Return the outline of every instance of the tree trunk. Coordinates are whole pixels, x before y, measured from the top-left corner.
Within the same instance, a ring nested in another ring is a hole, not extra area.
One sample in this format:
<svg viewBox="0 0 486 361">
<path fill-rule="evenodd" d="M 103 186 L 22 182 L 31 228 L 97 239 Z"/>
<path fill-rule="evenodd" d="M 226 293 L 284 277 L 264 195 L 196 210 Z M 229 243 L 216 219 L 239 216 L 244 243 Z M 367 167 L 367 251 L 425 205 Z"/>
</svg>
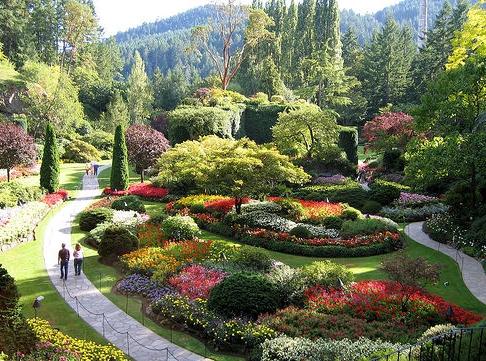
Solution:
<svg viewBox="0 0 486 361">
<path fill-rule="evenodd" d="M 140 173 L 141 179 L 141 183 L 144 183 L 144 170 L 142 169 Z"/>
<path fill-rule="evenodd" d="M 236 197 L 235 198 L 235 209 L 237 214 L 241 214 L 242 198 Z"/>
<path fill-rule="evenodd" d="M 8 168 L 6 169 L 7 173 L 7 182 L 10 182 L 10 168 Z"/>
</svg>

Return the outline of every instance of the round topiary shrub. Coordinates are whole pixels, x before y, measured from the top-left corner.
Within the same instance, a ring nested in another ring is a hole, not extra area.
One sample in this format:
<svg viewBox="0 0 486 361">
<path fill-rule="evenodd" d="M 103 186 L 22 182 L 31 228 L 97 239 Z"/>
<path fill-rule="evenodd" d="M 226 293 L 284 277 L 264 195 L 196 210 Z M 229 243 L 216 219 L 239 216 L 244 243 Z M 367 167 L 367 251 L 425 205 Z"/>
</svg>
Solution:
<svg viewBox="0 0 486 361">
<path fill-rule="evenodd" d="M 279 305 L 279 297 L 276 289 L 263 275 L 248 273 L 235 273 L 225 279 L 212 289 L 208 302 L 208 307 L 212 310 L 226 317 L 243 316 L 248 316 L 254 318 L 263 313 L 275 311 Z"/>
<path fill-rule="evenodd" d="M 113 220 L 113 210 L 106 208 L 98 208 L 96 209 L 90 210 L 82 212 L 79 219 L 79 225 L 81 230 L 86 231 L 90 231 L 100 224 L 106 222 Z"/>
<path fill-rule="evenodd" d="M 323 221 L 321 223 L 323 226 L 329 229 L 335 229 L 339 230 L 344 222 L 342 218 L 335 216 L 330 216 L 323 219 Z"/>
<path fill-rule="evenodd" d="M 363 217 L 363 214 L 357 209 L 347 205 L 345 205 L 345 207 L 340 217 L 341 218 L 345 220 L 355 220 Z"/>
<path fill-rule="evenodd" d="M 119 198 L 113 202 L 111 207 L 116 210 L 130 211 L 135 211 L 141 213 L 145 213 L 145 207 L 143 203 L 140 199 L 139 197 L 132 195 L 126 195 L 128 196 L 123 196 Z"/>
<path fill-rule="evenodd" d="M 378 202 L 383 205 L 387 205 L 391 203 L 400 197 L 401 190 L 405 187 L 397 183 L 387 181 L 379 179 L 376 179 L 370 186 L 371 192 L 370 196 L 371 200 Z"/>
<path fill-rule="evenodd" d="M 181 216 L 177 215 L 175 216 L 169 217 L 162 222 L 162 229 L 165 235 L 170 239 L 178 241 L 181 240 L 187 240 L 196 238 L 200 233 L 199 228 L 195 222 L 191 217 L 187 216 Z"/>
<path fill-rule="evenodd" d="M 299 225 L 295 227 L 288 233 L 291 235 L 300 238 L 311 238 L 311 233 L 309 229 L 303 225 Z"/>
<path fill-rule="evenodd" d="M 381 203 L 378 202 L 373 200 L 368 200 L 370 201 L 366 201 L 362 208 L 362 212 L 366 213 L 367 214 L 378 214 L 382 207 Z"/>
<path fill-rule="evenodd" d="M 269 270 L 272 265 L 272 260 L 268 254 L 268 253 L 261 249 L 247 246 L 241 246 L 238 250 L 234 258 L 234 262 L 244 268 L 256 271 L 260 271 L 264 272 Z"/>
<path fill-rule="evenodd" d="M 277 203 L 282 209 L 277 213 L 284 217 L 293 219 L 294 220 L 300 220 L 304 214 L 305 210 L 301 203 L 297 201 L 292 199 L 285 198 L 275 201 L 276 205 Z"/>
<path fill-rule="evenodd" d="M 339 287 L 340 285 L 339 279 L 345 285 L 353 281 L 354 277 L 353 273 L 343 265 L 337 264 L 330 261 L 318 261 L 306 266 L 302 267 L 300 272 L 301 282 L 307 286 L 310 287 L 318 285 L 326 287 Z"/>
<path fill-rule="evenodd" d="M 98 252 L 101 257 L 106 258 L 114 258 L 133 251 L 137 249 L 139 244 L 138 238 L 134 235 L 127 229 L 123 227 L 117 226 L 112 226 L 105 230 L 98 248 Z"/>
</svg>

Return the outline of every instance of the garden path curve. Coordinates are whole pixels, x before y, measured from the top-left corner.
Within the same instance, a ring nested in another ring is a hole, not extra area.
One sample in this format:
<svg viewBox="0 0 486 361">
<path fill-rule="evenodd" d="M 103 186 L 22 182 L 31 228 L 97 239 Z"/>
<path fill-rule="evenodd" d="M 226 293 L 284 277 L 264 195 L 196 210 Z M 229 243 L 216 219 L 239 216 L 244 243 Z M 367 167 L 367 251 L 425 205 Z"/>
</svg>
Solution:
<svg viewBox="0 0 486 361">
<path fill-rule="evenodd" d="M 422 229 L 424 222 L 415 222 L 406 226 L 404 232 L 415 241 L 430 248 L 437 250 L 453 259 L 457 262 L 462 273 L 462 277 L 467 287 L 475 297 L 483 303 L 486 304 L 486 275 L 482 265 L 475 259 L 467 255 L 462 252 L 447 245 L 432 240 Z"/>
<path fill-rule="evenodd" d="M 64 206 L 48 223 L 44 236 L 44 256 L 45 266 L 51 281 L 59 293 L 74 311 L 93 328 L 110 342 L 123 351 L 136 361 L 144 361 L 163 360 L 198 361 L 209 360 L 171 343 L 153 332 L 121 310 L 100 292 L 87 278 L 84 274 L 80 276 L 74 276 L 73 260 L 70 261 L 68 279 L 64 284 L 60 277 L 59 268 L 57 264 L 57 255 L 62 243 L 66 244 L 71 251 L 71 225 L 74 219 L 94 198 L 100 194 L 97 177 L 85 175 L 83 179 L 83 188 L 78 193 L 76 198 Z M 107 168 L 107 166 L 102 166 L 99 171 Z"/>
</svg>

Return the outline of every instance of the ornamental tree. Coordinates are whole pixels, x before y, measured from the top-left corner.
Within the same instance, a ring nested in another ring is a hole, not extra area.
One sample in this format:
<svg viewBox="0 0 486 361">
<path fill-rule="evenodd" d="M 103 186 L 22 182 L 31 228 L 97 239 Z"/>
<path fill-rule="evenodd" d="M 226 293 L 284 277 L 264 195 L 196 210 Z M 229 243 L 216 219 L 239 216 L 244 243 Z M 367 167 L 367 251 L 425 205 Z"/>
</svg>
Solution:
<svg viewBox="0 0 486 361">
<path fill-rule="evenodd" d="M 169 188 L 175 189 L 192 190 L 213 194 L 221 194 L 231 196 L 235 199 L 235 207 L 238 214 L 241 210 L 241 205 L 244 197 L 258 197 L 266 195 L 274 187 L 285 182 L 296 184 L 303 184 L 311 178 L 303 169 L 292 164 L 288 157 L 279 153 L 277 149 L 266 146 L 258 145 L 254 142 L 247 139 L 233 140 L 219 138 L 215 136 L 206 136 L 197 141 L 188 141 L 177 145 L 162 155 L 158 163 L 159 173 L 157 182 Z"/>
<path fill-rule="evenodd" d="M 128 153 L 128 160 L 135 166 L 136 172 L 140 174 L 142 184 L 144 181 L 144 171 L 154 165 L 159 157 L 169 148 L 169 143 L 162 133 L 148 126 L 142 125 L 132 125 L 127 130 L 125 136 Z"/>
<path fill-rule="evenodd" d="M 7 173 L 7 180 L 10 181 L 10 172 L 13 167 L 23 165 L 31 165 L 35 161 L 36 155 L 36 151 L 33 138 L 26 133 L 24 129 L 14 124 L 8 123 L 2 123 L 0 126 L 0 169 L 6 169 Z"/>
<path fill-rule="evenodd" d="M 41 167 L 40 172 L 40 186 L 44 189 L 51 193 L 56 192 L 59 188 L 60 167 L 59 162 L 59 154 L 56 137 L 52 126 L 49 122 L 46 127 L 45 139 L 43 155 Z"/>
<path fill-rule="evenodd" d="M 389 112 L 377 116 L 370 121 L 366 122 L 363 129 L 363 135 L 366 140 L 366 147 L 374 150 L 383 152 L 397 147 L 402 153 L 404 151 L 406 146 L 414 134 L 413 129 L 413 117 L 405 113 L 401 112 L 395 113 Z"/>
<path fill-rule="evenodd" d="M 110 181 L 110 186 L 112 190 L 127 190 L 129 183 L 129 174 L 128 161 L 127 150 L 123 128 L 121 125 L 118 125 L 116 129 L 115 134 L 113 152 L 113 156 Z"/>
</svg>

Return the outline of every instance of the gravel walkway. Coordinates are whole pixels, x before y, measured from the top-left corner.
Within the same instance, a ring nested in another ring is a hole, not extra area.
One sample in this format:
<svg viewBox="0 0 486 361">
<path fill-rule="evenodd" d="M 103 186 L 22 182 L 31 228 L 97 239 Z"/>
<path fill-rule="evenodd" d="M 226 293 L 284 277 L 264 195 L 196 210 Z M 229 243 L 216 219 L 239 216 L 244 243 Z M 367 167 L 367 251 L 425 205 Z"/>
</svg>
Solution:
<svg viewBox="0 0 486 361">
<path fill-rule="evenodd" d="M 409 224 L 405 228 L 405 233 L 411 238 L 417 242 L 430 248 L 437 250 L 455 260 L 458 264 L 461 271 L 464 282 L 473 295 L 484 304 L 486 304 L 486 274 L 481 264 L 475 259 L 467 255 L 462 252 L 444 244 L 442 244 L 433 240 L 422 230 L 423 222 L 417 222 Z"/>
<path fill-rule="evenodd" d="M 84 274 L 80 276 L 74 276 L 74 267 L 71 259 L 69 266 L 69 275 L 65 284 L 60 278 L 60 272 L 57 263 L 57 255 L 62 243 L 65 243 L 72 253 L 71 244 L 71 224 L 74 219 L 94 198 L 100 194 L 97 178 L 93 176 L 83 176 L 83 190 L 79 191 L 77 197 L 66 205 L 62 210 L 54 216 L 47 226 L 45 233 L 44 254 L 45 266 L 51 281 L 65 301 L 93 328 L 110 342 L 123 351 L 136 361 L 168 360 L 195 361 L 209 360 L 173 344 L 153 332 L 125 313 L 99 292 L 97 288 L 88 280 Z M 99 172 L 108 167 L 104 166 L 99 168 Z"/>
</svg>

